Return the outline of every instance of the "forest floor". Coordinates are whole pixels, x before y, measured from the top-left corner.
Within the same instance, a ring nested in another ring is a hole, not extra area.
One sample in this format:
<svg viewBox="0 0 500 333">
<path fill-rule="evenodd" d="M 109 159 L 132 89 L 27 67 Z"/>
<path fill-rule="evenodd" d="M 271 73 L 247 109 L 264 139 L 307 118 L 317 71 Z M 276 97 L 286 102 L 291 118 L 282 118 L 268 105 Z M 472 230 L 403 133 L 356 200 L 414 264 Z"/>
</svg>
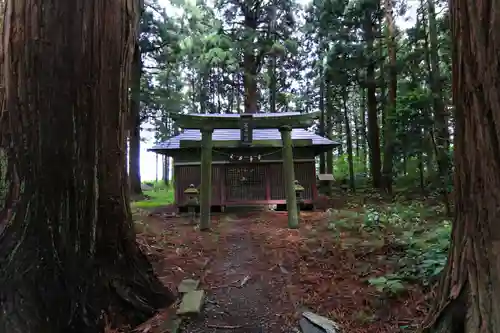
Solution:
<svg viewBox="0 0 500 333">
<path fill-rule="evenodd" d="M 216 214 L 212 217 L 212 232 L 201 232 L 186 219 L 172 215 L 168 210 L 144 211 L 137 216 L 138 240 L 151 259 L 162 281 L 174 291 L 183 279 L 190 278 L 199 279 L 207 295 L 201 315 L 183 322 L 181 331 L 189 333 L 212 332 L 252 333 L 297 332 L 300 313 L 306 309 L 335 321 L 342 327 L 342 332 L 356 333 L 367 332 L 414 332 L 428 308 L 428 300 L 434 277 L 441 271 L 445 261 L 449 235 L 449 223 L 439 216 L 440 207 L 420 202 L 370 205 L 350 202 L 338 208 L 320 212 L 302 212 L 300 228 L 296 230 L 287 229 L 287 212 L 256 211 Z M 169 332 L 157 327 L 166 317 L 171 316 L 172 310 L 167 310 L 141 327 L 141 332 Z"/>
</svg>

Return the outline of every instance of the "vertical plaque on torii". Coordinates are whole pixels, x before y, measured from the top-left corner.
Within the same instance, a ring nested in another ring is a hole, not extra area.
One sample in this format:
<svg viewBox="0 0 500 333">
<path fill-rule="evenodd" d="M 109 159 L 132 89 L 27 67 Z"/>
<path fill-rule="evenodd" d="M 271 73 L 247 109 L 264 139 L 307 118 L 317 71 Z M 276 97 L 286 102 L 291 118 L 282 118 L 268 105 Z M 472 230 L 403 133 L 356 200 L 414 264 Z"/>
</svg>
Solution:
<svg viewBox="0 0 500 333">
<path fill-rule="evenodd" d="M 241 144 L 247 146 L 248 146 L 252 145 L 253 139 L 253 118 L 252 114 L 241 114 L 240 117 L 240 136 Z"/>
</svg>

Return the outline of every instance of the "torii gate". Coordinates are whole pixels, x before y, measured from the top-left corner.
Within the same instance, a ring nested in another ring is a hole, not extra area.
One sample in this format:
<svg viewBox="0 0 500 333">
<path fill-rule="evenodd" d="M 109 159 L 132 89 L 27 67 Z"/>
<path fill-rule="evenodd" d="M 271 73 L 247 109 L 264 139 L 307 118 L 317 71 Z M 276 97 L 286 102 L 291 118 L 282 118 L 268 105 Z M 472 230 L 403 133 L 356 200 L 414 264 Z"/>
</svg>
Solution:
<svg viewBox="0 0 500 333">
<path fill-rule="evenodd" d="M 238 117 L 218 117 L 205 114 L 172 114 L 171 116 L 178 126 L 185 129 L 198 129 L 201 133 L 201 175 L 200 198 L 200 230 L 209 230 L 211 218 L 210 213 L 211 204 L 212 156 L 212 134 L 215 129 L 241 129 L 241 144 L 249 146 L 253 144 L 264 144 L 252 140 L 252 129 L 279 129 L 281 136 L 281 140 L 258 140 L 275 145 L 284 145 L 282 151 L 284 179 L 286 191 L 286 199 L 288 214 L 288 228 L 298 228 L 299 220 L 297 205 L 297 200 L 294 188 L 295 175 L 293 157 L 293 143 L 291 133 L 293 128 L 307 128 L 313 125 L 314 121 L 320 117 L 320 112 L 314 112 L 305 114 L 292 115 L 288 114 L 265 117 L 254 117 L 251 113 L 243 114 Z"/>
</svg>

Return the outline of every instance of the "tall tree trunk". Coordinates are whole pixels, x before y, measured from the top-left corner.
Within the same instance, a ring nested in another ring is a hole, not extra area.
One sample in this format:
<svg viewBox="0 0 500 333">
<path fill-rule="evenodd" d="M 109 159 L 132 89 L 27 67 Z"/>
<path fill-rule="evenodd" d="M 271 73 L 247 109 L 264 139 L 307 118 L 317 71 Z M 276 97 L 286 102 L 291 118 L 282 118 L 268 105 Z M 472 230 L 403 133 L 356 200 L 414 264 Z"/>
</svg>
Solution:
<svg viewBox="0 0 500 333">
<path fill-rule="evenodd" d="M 358 163 L 359 163 L 360 151 L 360 130 L 359 125 L 360 127 L 359 120 L 359 110 L 355 112 L 353 112 L 353 121 L 355 129 L 354 134 L 355 132 L 355 150 Z"/>
<path fill-rule="evenodd" d="M 425 188 L 424 169 L 424 162 L 423 153 L 421 149 L 418 153 L 418 159 L 419 179 L 419 183 L 422 195 L 423 194 L 425 193 Z"/>
<path fill-rule="evenodd" d="M 269 63 L 269 71 L 268 69 L 270 79 L 269 84 L 269 107 L 271 113 L 275 113 L 276 111 L 278 85 L 277 72 L 277 53 L 275 53 L 270 56 Z M 269 34 L 273 42 L 275 44 L 277 40 L 276 29 L 276 23 L 277 13 L 276 0 L 273 0 L 272 6 L 270 8 L 269 29 Z"/>
<path fill-rule="evenodd" d="M 325 80 L 323 70 L 321 70 L 320 80 L 319 95 L 319 108 L 321 113 L 320 116 L 319 132 L 320 136 L 325 137 Z M 320 174 L 326 174 L 326 164 L 325 153 L 321 153 L 319 157 L 319 166 Z"/>
<path fill-rule="evenodd" d="M 191 73 L 189 82 L 191 91 L 190 101 L 191 113 L 199 113 L 199 109 L 197 108 L 196 82 L 196 78 L 194 73 Z"/>
<path fill-rule="evenodd" d="M 217 105 L 217 113 L 220 114 L 224 113 L 223 108 L 223 98 L 222 94 L 226 91 L 224 89 L 224 85 L 223 80 L 224 82 L 225 78 L 223 74 L 222 69 L 218 69 L 218 79 L 216 83 L 217 91 L 216 89 Z M 230 99 L 230 97 L 227 98 Z"/>
<path fill-rule="evenodd" d="M 131 97 L 129 110 L 130 124 L 129 149 L 129 178 L 131 195 L 136 196 L 142 196 L 143 194 L 141 185 L 140 164 L 140 142 L 141 138 L 140 133 L 141 124 L 140 109 L 140 84 L 142 73 L 142 66 L 141 51 L 137 42 L 134 48 L 134 53 L 131 68 Z"/>
<path fill-rule="evenodd" d="M 450 4 L 453 50 L 453 100 L 455 108 L 456 130 L 454 146 L 455 162 L 455 216 L 452 232 L 452 242 L 447 266 L 443 275 L 433 309 L 424 323 L 425 332 L 452 333 L 460 332 L 469 333 L 496 333 L 500 331 L 500 233 L 498 226 L 500 215 L 498 208 L 500 204 L 500 136 L 500 64 L 498 60 L 498 50 L 500 50 L 500 29 L 494 28 L 498 25 L 496 12 L 500 11 L 500 4 L 490 0 L 452 0 Z"/>
<path fill-rule="evenodd" d="M 347 146 L 348 161 L 349 169 L 349 175 L 350 187 L 352 191 L 355 191 L 355 178 L 354 171 L 353 154 L 352 139 L 352 135 L 350 127 L 350 123 L 348 113 L 347 107 L 348 91 L 345 86 L 345 90 L 343 94 L 343 113 L 345 125 L 346 140 Z"/>
<path fill-rule="evenodd" d="M 363 87 L 361 87 L 360 96 L 361 119 L 361 127 L 362 147 L 363 151 L 362 160 L 364 173 L 367 174 L 368 170 L 367 171 L 368 161 L 368 147 L 367 143 L 368 139 L 367 134 L 366 111 L 367 107 L 366 98 L 366 89 Z"/>
<path fill-rule="evenodd" d="M 383 162 L 382 173 L 384 180 L 384 188 L 387 194 L 392 194 L 393 170 L 394 131 L 393 120 L 393 116 L 396 111 L 397 77 L 397 64 L 395 38 L 395 27 L 392 4 L 392 0 L 385 0 L 385 13 L 387 25 L 387 44 L 389 59 L 389 102 L 386 108 L 386 114 L 384 124 L 384 158 Z"/>
<path fill-rule="evenodd" d="M 210 84 L 209 76 L 209 72 L 206 68 L 200 73 L 199 88 L 199 97 L 200 113 L 203 114 L 207 113 L 207 107 L 209 103 L 209 82 Z"/>
<path fill-rule="evenodd" d="M 420 148 L 417 153 L 419 174 L 419 184 L 422 196 L 425 194 L 425 159 L 424 154 L 426 150 L 426 131 L 423 127 L 420 130 Z M 416 31 L 420 31 L 423 24 L 425 27 L 425 14 L 423 10 L 419 15 L 417 12 L 416 23 Z M 419 81 L 414 70 L 411 75 L 411 87 L 414 88 L 418 87 Z M 426 108 L 422 108 L 423 116 L 424 118 L 429 116 Z M 419 44 L 418 40 L 413 41 L 413 47 L 418 48 Z M 415 61 L 413 65 L 416 69 L 419 67 L 419 61 Z M 420 5 L 423 9 L 423 0 L 420 0 Z"/>
<path fill-rule="evenodd" d="M 237 81 L 235 80 L 235 76 L 237 76 L 233 73 L 231 74 L 229 74 L 229 79 L 230 77 L 233 83 L 231 86 L 229 95 L 228 100 L 227 114 L 228 113 L 233 113 L 234 106 L 235 102 L 235 94 L 237 93 L 236 84 L 237 86 Z M 220 97 L 223 98 L 223 96 Z"/>
<path fill-rule="evenodd" d="M 276 104 L 277 88 L 276 67 L 276 55 L 272 56 L 270 60 L 269 71 L 270 80 L 269 85 L 269 105 L 270 109 L 269 109 L 271 113 L 275 113 L 276 111 Z"/>
<path fill-rule="evenodd" d="M 381 188 L 382 180 L 380 150 L 380 137 L 378 122 L 377 99 L 376 95 L 377 89 L 377 82 L 375 76 L 375 69 L 376 59 L 374 47 L 375 35 L 375 25 L 372 18 L 373 14 L 376 10 L 376 8 L 366 8 L 363 20 L 363 27 L 367 48 L 367 58 L 368 63 L 366 69 L 366 98 L 368 113 L 368 147 L 370 150 L 370 170 L 374 189 L 375 188 Z"/>
<path fill-rule="evenodd" d="M 425 152 L 425 167 L 427 171 L 427 178 L 432 180 L 435 176 L 435 172 L 434 171 L 435 167 L 434 158 L 435 160 L 433 145 L 433 143 L 432 136 L 433 138 L 432 129 L 428 128 L 424 130 L 424 135 L 423 139 Z M 430 114 L 431 110 L 428 110 L 428 114 Z"/>
<path fill-rule="evenodd" d="M 338 146 L 338 156 L 341 157 L 344 153 L 344 148 L 342 144 L 344 142 L 344 138 L 343 127 L 344 116 L 342 112 L 339 107 L 339 111 L 335 113 L 335 122 L 337 133 L 337 137 L 341 144 L 341 145 Z"/>
<path fill-rule="evenodd" d="M 333 104 L 332 87 L 328 78 L 325 85 L 326 113 L 326 137 L 331 140 L 333 139 Z M 328 150 L 326 154 L 326 173 L 330 174 L 333 173 L 333 154 L 332 150 Z"/>
<path fill-rule="evenodd" d="M 168 186 L 170 183 L 170 159 L 169 157 L 164 155 L 163 158 L 163 180 L 164 184 Z"/>
<path fill-rule="evenodd" d="M 257 70 L 256 57 L 252 54 L 244 54 L 244 90 L 245 94 L 244 101 L 244 113 L 254 113 L 258 112 L 258 104 L 259 96 L 257 88 Z"/>
<path fill-rule="evenodd" d="M 242 114 L 241 104 L 242 106 L 242 90 L 241 92 L 242 86 L 241 74 L 236 74 L 234 79 L 236 91 L 235 92 L 235 105 L 236 113 L 240 114 L 241 112 Z"/>
<path fill-rule="evenodd" d="M 170 305 L 175 299 L 153 273 L 152 267 L 136 243 L 130 212 L 126 166 L 126 140 L 125 133 L 130 65 L 132 58 L 138 9 L 137 2 L 85 0 L 8 0 L 2 41 L 3 79 L 10 137 L 9 161 L 14 161 L 22 189 L 15 210 L 0 237 L 0 331 L 12 333 L 79 332 L 103 332 L 105 315 L 114 323 L 122 322 L 134 325 L 152 315 L 156 309 Z"/>
<path fill-rule="evenodd" d="M 244 113 L 254 113 L 258 112 L 259 95 L 257 77 L 263 57 L 259 51 L 259 55 L 255 55 L 255 51 L 251 46 L 245 50 L 243 57 L 243 74 L 244 96 Z M 241 2 L 242 10 L 245 14 L 244 21 L 244 25 L 245 29 L 251 32 L 257 31 L 259 22 L 258 21 L 258 13 L 260 10 L 261 3 L 258 1 L 253 4 L 245 2 Z"/>
<path fill-rule="evenodd" d="M 174 124 L 171 118 L 169 113 L 165 112 L 162 116 L 162 121 L 165 126 L 163 136 L 165 139 L 173 136 L 174 130 Z M 171 176 L 170 165 L 170 160 L 169 156 L 163 155 L 163 178 L 162 176 L 163 181 L 167 186 L 170 185 Z"/>
<path fill-rule="evenodd" d="M 434 0 L 427 0 L 428 8 L 429 38 L 429 83 L 431 88 L 433 101 L 435 130 L 433 135 L 436 153 L 437 166 L 443 199 L 447 207 L 449 206 L 448 191 L 448 185 L 450 181 L 450 177 L 449 146 L 449 135 L 448 124 L 442 96 L 442 87 L 438 51 L 438 36 Z"/>
<path fill-rule="evenodd" d="M 380 147 L 379 130 L 378 119 L 377 102 L 375 94 L 376 90 L 374 82 L 373 85 L 370 85 L 367 90 L 368 128 L 368 140 L 370 163 L 370 168 L 371 176 L 374 188 L 380 188 L 382 183 L 381 180 L 381 162 Z M 367 71 L 370 75 L 374 73 L 372 65 L 370 65 L 371 68 Z"/>
<path fill-rule="evenodd" d="M 371 12 L 365 13 L 364 24 L 365 39 L 367 43 L 368 63 L 366 73 L 367 98 L 368 120 L 368 143 L 370 154 L 370 168 L 371 176 L 374 188 L 380 188 L 382 183 L 381 180 L 381 167 L 380 144 L 377 106 L 375 68 L 374 43 L 374 25 L 372 21 Z"/>
</svg>

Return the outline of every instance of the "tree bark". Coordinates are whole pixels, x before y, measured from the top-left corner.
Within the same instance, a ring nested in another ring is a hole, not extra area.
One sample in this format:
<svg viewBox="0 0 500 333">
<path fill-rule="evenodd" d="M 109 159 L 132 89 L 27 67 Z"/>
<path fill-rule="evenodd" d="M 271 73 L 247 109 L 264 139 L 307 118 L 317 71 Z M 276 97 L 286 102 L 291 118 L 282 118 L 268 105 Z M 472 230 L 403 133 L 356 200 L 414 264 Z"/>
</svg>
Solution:
<svg viewBox="0 0 500 333">
<path fill-rule="evenodd" d="M 359 110 L 353 112 L 353 118 L 355 141 L 354 139 L 355 149 L 355 153 L 357 160 L 358 161 L 359 161 L 360 155 L 360 137 L 359 118 Z"/>
<path fill-rule="evenodd" d="M 367 155 L 368 157 L 367 137 L 366 108 L 367 103 L 366 102 L 366 90 L 363 86 L 360 89 L 360 105 L 361 129 L 362 145 L 363 153 L 362 158 L 363 170 L 366 175 L 367 173 L 367 164 L 368 166 Z"/>
<path fill-rule="evenodd" d="M 397 85 L 397 62 L 396 55 L 395 32 L 395 25 L 394 21 L 392 0 L 385 0 L 385 14 L 387 25 L 387 45 L 390 65 L 389 63 L 389 102 L 386 108 L 386 115 L 384 121 L 384 158 L 382 167 L 383 183 L 384 188 L 387 194 L 392 195 L 393 170 L 394 140 L 394 133 L 393 118 L 396 111 Z"/>
<path fill-rule="evenodd" d="M 138 9 L 136 1 L 114 0 L 103 1 L 93 0 L 8 0 L 2 42 L 5 96 L 11 150 L 7 151 L 9 162 L 13 161 L 21 187 L 18 201 L 0 240 L 0 332 L 16 333 L 103 332 L 106 318 L 116 325 L 123 323 L 135 325 L 151 316 L 157 309 L 171 304 L 175 298 L 156 277 L 149 262 L 136 244 L 130 212 L 126 166 L 126 128 L 129 74 L 134 42 Z"/>
<path fill-rule="evenodd" d="M 268 72 L 269 78 L 269 109 L 271 113 L 276 113 L 277 107 L 278 80 L 277 73 L 277 59 L 278 55 L 276 53 L 271 55 L 270 55 Z M 273 0 L 272 6 L 270 8 L 270 14 L 268 30 L 270 38 L 274 44 L 278 40 L 276 33 L 277 15 L 276 0 Z"/>
<path fill-rule="evenodd" d="M 164 155 L 163 158 L 163 181 L 166 186 L 169 186 L 170 184 L 170 159 L 169 157 Z"/>
<path fill-rule="evenodd" d="M 339 107 L 337 112 L 334 111 L 336 130 L 337 137 L 340 142 L 343 143 L 344 142 L 344 138 L 343 127 L 344 116 Z M 338 153 L 338 157 L 341 158 L 344 153 L 344 148 L 342 143 L 341 146 L 340 144 L 337 149 Z"/>
<path fill-rule="evenodd" d="M 129 175 L 131 196 L 142 196 L 143 194 L 141 185 L 140 166 L 140 142 L 141 138 L 140 133 L 141 124 L 140 111 L 140 84 L 142 73 L 142 66 L 141 51 L 139 46 L 136 42 L 131 69 L 131 87 L 130 112 L 130 125 L 129 148 Z"/>
<path fill-rule="evenodd" d="M 257 77 L 262 59 L 261 57 L 255 55 L 255 50 L 251 47 L 245 49 L 243 56 L 243 68 L 244 72 L 243 74 L 244 96 L 244 113 L 257 113 L 258 109 L 259 95 Z M 240 3 L 244 8 L 245 17 L 244 18 L 244 27 L 249 31 L 256 31 L 259 25 L 258 18 L 258 13 L 260 6 L 260 1 L 254 7 L 244 2 Z"/>
<path fill-rule="evenodd" d="M 268 72 L 270 77 L 269 88 L 269 105 L 270 109 L 269 109 L 271 113 L 276 113 L 277 107 L 277 89 L 278 91 L 277 85 L 276 64 L 277 62 L 276 55 L 272 55 L 270 61 Z"/>
<path fill-rule="evenodd" d="M 200 231 L 209 231 L 211 226 L 211 207 L 212 185 L 212 161 L 213 137 L 212 139 L 213 129 L 201 129 L 201 140 L 201 159 L 200 174 L 201 178 L 200 199 Z"/>
<path fill-rule="evenodd" d="M 259 98 L 257 82 L 257 66 L 256 57 L 252 54 L 244 53 L 244 90 L 245 94 L 244 101 L 244 113 L 258 113 L 258 102 Z"/>
<path fill-rule="evenodd" d="M 435 129 L 432 135 L 437 165 L 439 185 L 441 189 L 443 200 L 447 208 L 447 213 L 450 214 L 448 192 L 448 187 L 451 180 L 450 175 L 451 171 L 451 167 L 449 159 L 449 142 L 450 138 L 445 108 L 443 101 L 442 89 L 438 50 L 439 47 L 437 26 L 434 0 L 427 0 L 428 8 L 428 16 L 429 38 L 425 40 L 425 45 L 427 49 L 428 75 L 429 84 L 431 88 L 433 104 Z"/>
<path fill-rule="evenodd" d="M 299 213 L 297 205 L 297 199 L 295 189 L 295 176 L 294 165 L 292 133 L 292 128 L 288 126 L 279 129 L 280 131 L 283 144 L 282 155 L 283 153 L 283 176 L 285 184 L 286 200 L 288 215 L 288 227 L 292 229 L 297 229 L 299 226 Z"/>
<path fill-rule="evenodd" d="M 352 135 L 350 125 L 350 121 L 347 106 L 347 102 L 349 93 L 346 86 L 343 92 L 343 114 L 345 125 L 346 138 L 347 148 L 348 159 L 349 171 L 349 184 L 352 191 L 355 192 L 356 188 L 355 183 L 354 164 L 353 157 L 353 150 Z"/>
<path fill-rule="evenodd" d="M 323 70 L 321 70 L 320 78 L 319 97 L 319 108 L 321 113 L 319 127 L 319 135 L 325 138 L 325 80 Z M 319 157 L 319 170 L 320 174 L 326 174 L 326 164 L 325 153 L 321 153 Z"/>
<path fill-rule="evenodd" d="M 452 242 L 447 267 L 442 278 L 434 306 L 423 326 L 425 332 L 454 333 L 493 333 L 500 332 L 500 240 L 500 230 L 498 226 L 500 215 L 498 208 L 500 201 L 500 175 L 498 171 L 500 167 L 500 64 L 497 59 L 500 48 L 500 31 L 496 14 L 499 9 L 499 3 L 488 0 L 450 0 L 452 30 L 453 52 L 453 99 L 455 107 L 456 131 L 454 147 L 455 151 L 455 217 L 452 233 Z"/>
<path fill-rule="evenodd" d="M 204 69 L 200 72 L 199 76 L 199 80 L 198 84 L 199 91 L 198 98 L 199 96 L 200 113 L 203 114 L 208 113 L 209 99 L 209 80 L 210 76 L 209 69 Z"/>
<path fill-rule="evenodd" d="M 367 43 L 368 63 L 366 73 L 366 91 L 368 122 L 368 140 L 370 163 L 370 169 L 373 186 L 375 188 L 380 188 L 382 184 L 381 173 L 381 163 L 380 144 L 378 118 L 376 90 L 374 46 L 374 25 L 372 18 L 371 11 L 366 11 L 364 21 L 364 27 L 365 39 Z"/>
<path fill-rule="evenodd" d="M 434 0 L 427 0 L 428 7 L 429 41 L 428 55 L 429 57 L 429 82 L 432 92 L 436 132 L 436 142 L 439 149 L 438 164 L 441 175 L 439 176 L 448 178 L 450 165 L 448 156 L 449 142 L 449 135 L 448 124 L 442 93 L 441 73 L 439 65 L 439 57 L 438 52 L 439 44 Z"/>
<path fill-rule="evenodd" d="M 332 86 L 329 78 L 326 78 L 325 86 L 326 118 L 325 122 L 326 132 L 326 137 L 331 140 L 333 140 L 333 115 L 334 111 L 333 106 L 333 97 Z M 325 155 L 326 157 L 326 174 L 333 174 L 333 150 L 328 150 Z"/>
</svg>

